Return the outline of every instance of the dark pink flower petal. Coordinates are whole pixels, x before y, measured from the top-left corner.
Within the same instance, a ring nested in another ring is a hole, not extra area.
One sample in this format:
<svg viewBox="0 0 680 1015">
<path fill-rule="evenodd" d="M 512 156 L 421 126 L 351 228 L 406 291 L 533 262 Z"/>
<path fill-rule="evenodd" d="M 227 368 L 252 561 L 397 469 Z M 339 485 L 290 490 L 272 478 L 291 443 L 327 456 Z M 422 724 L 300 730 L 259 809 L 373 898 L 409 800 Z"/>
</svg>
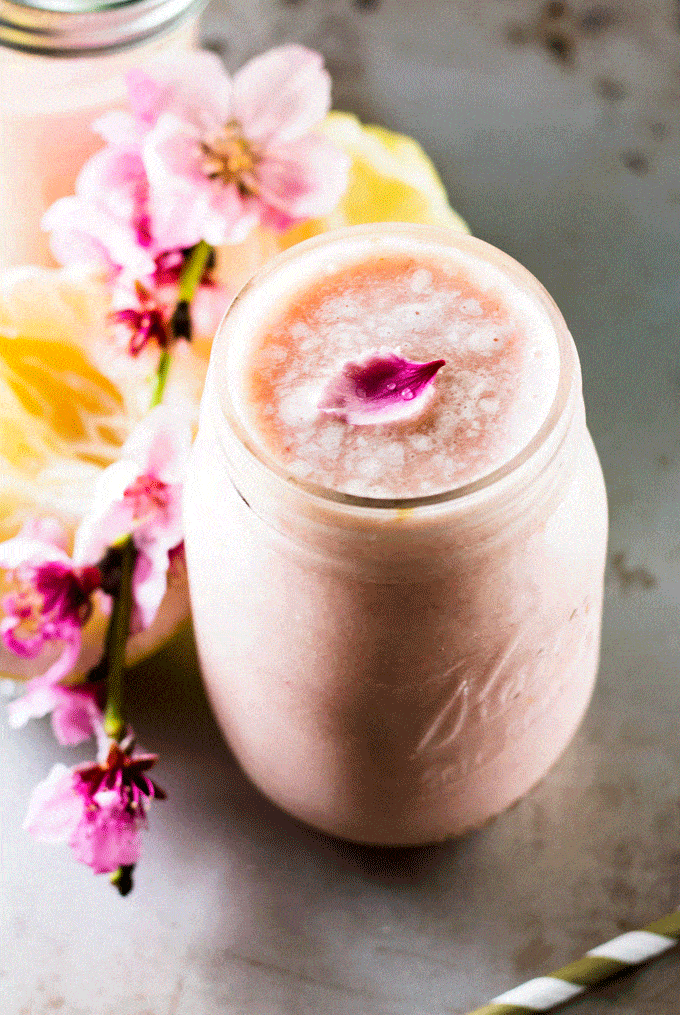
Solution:
<svg viewBox="0 0 680 1015">
<path fill-rule="evenodd" d="M 48 639 L 42 627 L 32 630 L 24 631 L 24 621 L 34 619 L 19 605 L 17 596 L 8 595 L 2 599 L 2 609 L 7 614 L 0 622 L 0 637 L 5 647 L 11 652 L 21 658 L 33 659 L 40 655 L 47 643 Z"/>
<path fill-rule="evenodd" d="M 170 316 L 168 307 L 156 297 L 155 293 L 137 280 L 134 286 L 134 292 L 130 291 L 128 297 L 136 303 L 135 307 L 126 306 L 111 312 L 109 316 L 113 323 L 121 326 L 129 332 L 128 351 L 132 356 L 136 356 L 149 344 L 155 344 L 162 349 L 167 348 L 170 343 Z M 128 291 L 121 288 L 120 299 Z"/>
<path fill-rule="evenodd" d="M 56 687 L 76 666 L 81 650 L 81 629 L 90 617 L 93 606 L 93 596 L 100 596 L 101 576 L 98 568 L 91 565 L 77 566 L 58 544 L 62 535 L 59 525 L 46 518 L 29 522 L 18 536 L 0 544 L 0 568 L 6 571 L 11 591 L 0 600 L 0 609 L 4 615 L 0 620 L 0 639 L 7 649 L 20 657 L 34 660 L 45 651 L 50 664 L 43 674 L 26 683 L 23 696 L 9 705 L 10 724 L 17 729 L 31 718 L 43 716 L 55 708 L 58 701 Z M 62 645 L 61 654 L 55 654 L 58 643 Z"/>
<path fill-rule="evenodd" d="M 91 597 L 93 592 L 100 587 L 101 576 L 97 567 L 91 566 L 80 568 L 74 568 L 59 561 L 53 561 L 38 566 L 35 570 L 33 585 L 42 598 L 41 608 L 43 615 L 51 614 L 50 619 L 57 623 L 64 623 L 82 626 L 90 616 L 92 610 Z"/>
<path fill-rule="evenodd" d="M 176 285 L 179 281 L 187 250 L 175 249 L 162 252 L 155 259 L 156 268 L 153 277 L 153 282 L 156 287 L 160 287 L 166 285 Z M 200 284 L 209 284 L 210 280 L 205 274 Z"/>
<path fill-rule="evenodd" d="M 119 804 L 115 791 L 110 791 L 105 800 L 101 800 L 97 805 L 84 810 L 82 817 L 70 835 L 69 842 L 76 859 L 90 866 L 95 873 L 111 873 L 121 866 L 134 865 L 139 859 L 141 851 L 141 840 L 138 830 L 146 824 L 145 812 L 141 809 L 133 811 Z"/>
<path fill-rule="evenodd" d="M 422 363 L 407 360 L 396 351 L 383 348 L 368 353 L 356 360 L 345 363 L 340 371 L 327 385 L 318 406 L 321 411 L 338 415 L 348 423 L 356 425 L 381 424 L 409 419 L 419 414 L 432 396 L 434 376 L 446 362 L 442 359 Z"/>
</svg>

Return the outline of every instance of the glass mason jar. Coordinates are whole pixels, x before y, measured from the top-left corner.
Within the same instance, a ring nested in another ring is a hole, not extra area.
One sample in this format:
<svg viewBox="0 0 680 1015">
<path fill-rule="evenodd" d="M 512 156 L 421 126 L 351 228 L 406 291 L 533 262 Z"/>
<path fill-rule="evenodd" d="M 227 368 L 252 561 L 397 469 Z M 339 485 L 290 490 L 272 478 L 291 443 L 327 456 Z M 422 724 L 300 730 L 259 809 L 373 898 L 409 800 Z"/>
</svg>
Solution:
<svg viewBox="0 0 680 1015">
<path fill-rule="evenodd" d="M 41 217 L 57 198 L 73 193 L 76 176 L 85 161 L 104 143 L 91 129 L 91 122 L 107 109 L 124 103 L 126 93 L 125 76 L 129 68 L 143 67 L 160 54 L 172 55 L 193 47 L 197 40 L 197 21 L 205 0 L 92 0 L 35 0 L 30 4 L 13 0 L 0 0 L 0 231 L 0 268 L 25 263 L 51 264 L 47 235 L 40 230 Z"/>
<path fill-rule="evenodd" d="M 195 631 L 204 680 L 216 717 L 241 766 L 263 792 L 283 809 L 325 832 L 367 843 L 412 844 L 435 841 L 480 826 L 527 792 L 545 773 L 569 742 L 588 704 L 597 670 L 607 527 L 606 496 L 599 462 L 586 425 L 577 352 L 560 312 L 538 281 L 511 257 L 472 237 L 426 227 L 395 225 L 359 227 L 307 241 L 274 259 L 247 285 L 223 321 L 215 341 L 185 493 L 185 541 Z M 475 255 L 501 271 L 546 311 L 556 337 L 560 361 L 557 394 L 541 429 L 514 459 L 476 482 L 432 496 L 399 500 L 362 498 L 314 486 L 289 475 L 253 443 L 234 403 L 229 380 L 255 327 L 264 291 L 285 302 L 285 291 L 265 288 L 286 272 L 293 281 L 304 258 L 387 231 Z"/>
</svg>

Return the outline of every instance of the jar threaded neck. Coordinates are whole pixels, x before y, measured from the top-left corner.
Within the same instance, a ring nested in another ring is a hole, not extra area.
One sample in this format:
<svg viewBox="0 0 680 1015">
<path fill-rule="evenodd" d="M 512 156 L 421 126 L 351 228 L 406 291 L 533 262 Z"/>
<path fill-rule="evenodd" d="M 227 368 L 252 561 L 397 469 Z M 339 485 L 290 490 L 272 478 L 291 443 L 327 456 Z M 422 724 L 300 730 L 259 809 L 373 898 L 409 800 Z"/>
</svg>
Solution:
<svg viewBox="0 0 680 1015">
<path fill-rule="evenodd" d="M 108 0 L 86 3 L 75 0 L 46 0 L 42 3 L 26 3 L 13 0 L 0 0 L 0 45 L 37 55 L 60 57 L 84 56 L 110 53 L 134 45 L 163 34 L 191 15 L 200 13 L 207 0 Z"/>
</svg>

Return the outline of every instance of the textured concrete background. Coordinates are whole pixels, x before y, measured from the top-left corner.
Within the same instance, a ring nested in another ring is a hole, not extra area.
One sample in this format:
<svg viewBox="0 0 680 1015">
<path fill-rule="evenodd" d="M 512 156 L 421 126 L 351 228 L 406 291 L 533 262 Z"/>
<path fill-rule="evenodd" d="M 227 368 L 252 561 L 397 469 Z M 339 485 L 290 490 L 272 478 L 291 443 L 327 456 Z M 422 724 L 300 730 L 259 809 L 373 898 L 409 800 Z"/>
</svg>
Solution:
<svg viewBox="0 0 680 1015">
<path fill-rule="evenodd" d="M 19 735 L 3 729 L 4 978 L 0 979 L 1 1011 L 18 1015 L 422 1015 L 461 1013 L 531 976 L 561 965 L 597 943 L 680 905 L 680 350 L 678 317 L 680 248 L 680 6 L 673 0 L 618 0 L 610 3 L 366 0 L 238 0 L 216 3 L 205 18 L 205 36 L 232 67 L 272 44 L 295 39 L 322 50 L 335 77 L 335 106 L 416 136 L 433 156 L 454 202 L 478 235 L 514 254 L 546 284 L 565 314 L 581 354 L 590 426 L 603 462 L 611 503 L 611 537 L 601 674 L 595 701 L 575 742 L 543 783 L 514 809 L 466 840 L 426 851 L 372 851 L 350 847 L 299 828 L 264 802 L 238 772 L 207 711 L 188 639 L 137 671 L 132 707 L 143 742 L 161 754 L 157 780 L 170 791 L 170 802 L 156 806 L 135 893 L 124 901 L 64 853 L 32 842 L 19 829 L 30 789 L 54 760 L 54 741 L 38 723 Z M 676 1015 L 680 1010 L 680 960 L 677 952 L 571 1006 L 574 1015 Z"/>
</svg>

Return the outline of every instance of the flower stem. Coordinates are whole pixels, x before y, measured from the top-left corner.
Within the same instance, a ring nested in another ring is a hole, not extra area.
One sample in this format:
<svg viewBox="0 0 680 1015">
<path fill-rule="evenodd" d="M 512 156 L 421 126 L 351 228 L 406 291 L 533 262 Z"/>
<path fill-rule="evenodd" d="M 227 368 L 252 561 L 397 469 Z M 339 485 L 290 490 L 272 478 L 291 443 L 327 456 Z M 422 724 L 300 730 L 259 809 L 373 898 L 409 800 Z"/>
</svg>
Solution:
<svg viewBox="0 0 680 1015">
<path fill-rule="evenodd" d="M 105 654 L 105 670 L 107 681 L 107 697 L 104 718 L 104 729 L 107 735 L 119 742 L 125 736 L 126 726 L 123 714 L 123 679 L 126 643 L 129 633 L 132 610 L 132 576 L 136 554 L 136 550 L 131 535 L 121 545 L 122 554 L 119 592 L 115 597 L 106 639 Z"/>
<path fill-rule="evenodd" d="M 156 381 L 150 404 L 151 410 L 162 402 L 164 392 L 169 373 L 172 358 L 168 349 L 162 349 L 160 358 L 156 374 Z"/>
<path fill-rule="evenodd" d="M 178 301 L 170 322 L 172 333 L 175 338 L 184 338 L 188 340 L 191 338 L 191 325 L 189 309 L 192 301 L 213 253 L 213 248 L 202 239 L 189 253 L 183 265 L 179 281 Z"/>
</svg>

